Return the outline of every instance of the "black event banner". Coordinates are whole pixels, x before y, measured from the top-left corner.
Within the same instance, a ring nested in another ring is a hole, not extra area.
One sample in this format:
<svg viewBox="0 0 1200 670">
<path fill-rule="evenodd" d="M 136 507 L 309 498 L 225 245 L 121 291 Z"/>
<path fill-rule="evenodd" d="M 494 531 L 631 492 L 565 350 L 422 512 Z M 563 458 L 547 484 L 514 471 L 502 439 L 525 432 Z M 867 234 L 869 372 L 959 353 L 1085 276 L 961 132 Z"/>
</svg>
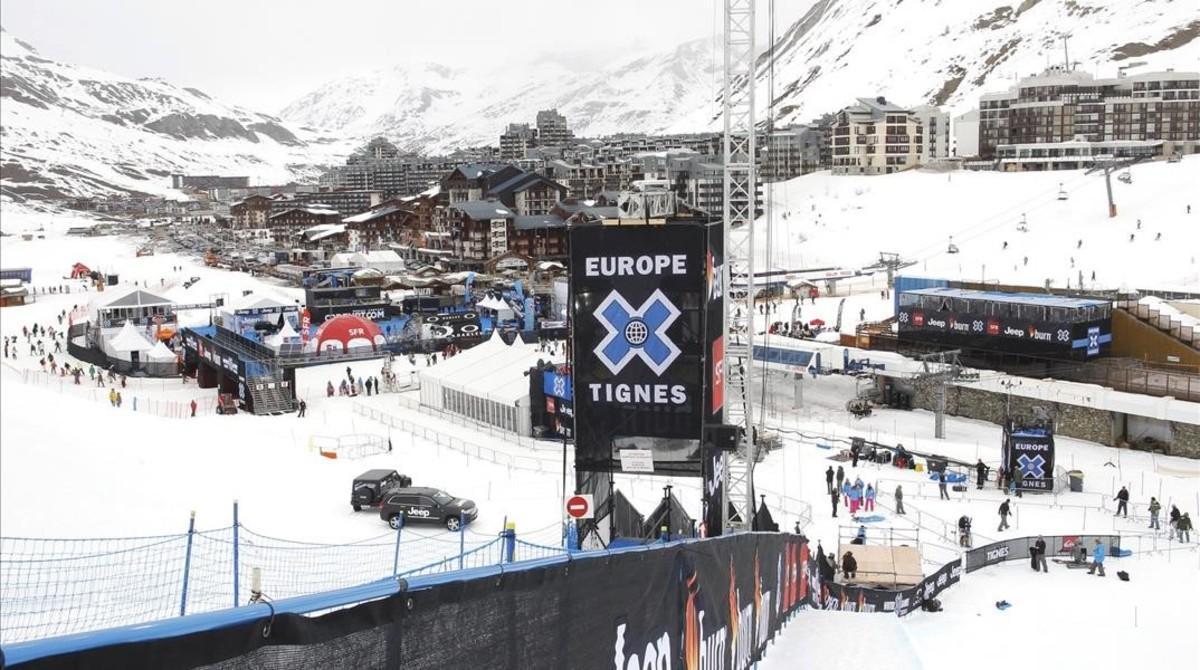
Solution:
<svg viewBox="0 0 1200 670">
<path fill-rule="evenodd" d="M 965 558 L 965 568 L 968 573 L 979 569 L 1010 560 L 1026 560 L 1030 558 L 1029 549 L 1034 546 L 1038 538 L 1032 536 L 1004 540 L 969 550 Z M 1114 547 L 1119 548 L 1120 538 L 1114 535 L 1081 535 L 1043 536 L 1047 546 L 1047 558 L 1070 558 L 1074 549 L 1081 545 L 1087 548 L 1086 557 L 1091 562 L 1094 543 L 1098 538 L 1106 548 L 1106 552 L 1111 552 Z"/>
<path fill-rule="evenodd" d="M 1011 473 L 1020 472 L 1021 476 L 1018 486 L 1019 490 L 1038 492 L 1054 492 L 1054 463 L 1055 445 L 1052 433 L 1038 429 L 1037 431 L 1021 430 L 1008 433 L 1005 454 L 1005 464 Z"/>
<path fill-rule="evenodd" d="M 228 662 L 230 667 L 350 667 L 360 670 L 392 668 L 472 668 L 478 670 L 531 670 L 569 668 L 580 670 L 716 669 L 747 670 L 759 659 L 786 622 L 808 602 L 808 546 L 801 536 L 775 533 L 743 533 L 735 535 L 599 556 L 580 556 L 568 562 L 413 588 L 391 596 L 316 617 L 285 614 L 271 617 L 269 634 L 262 634 L 268 619 L 186 635 L 108 647 L 56 657 L 39 668 L 90 667 L 156 668 L 161 666 L 196 667 Z"/>
<path fill-rule="evenodd" d="M 1072 323 L 1068 322 L 1057 323 L 959 312 L 925 310 L 918 307 L 901 307 L 897 315 L 898 328 L 901 338 L 938 342 L 943 344 L 981 349 L 1002 348 L 1006 351 L 1031 354 L 1063 354 L 1085 358 L 1108 352 L 1112 338 L 1110 320 Z"/>
<path fill-rule="evenodd" d="M 904 616 L 920 608 L 923 603 L 960 581 L 964 570 L 961 561 L 955 560 L 946 564 L 934 573 L 923 578 L 920 583 L 903 589 L 887 590 L 839 583 L 822 579 L 819 568 L 820 562 L 815 559 L 808 564 L 810 582 L 812 586 L 809 605 L 818 609 L 873 613 L 893 613 Z"/>
<path fill-rule="evenodd" d="M 707 256 L 705 227 L 691 223 L 648 226 L 584 226 L 571 229 L 571 276 L 574 397 L 575 401 L 577 469 L 610 469 L 614 446 L 647 448 L 653 451 L 656 471 L 700 475 L 700 429 L 708 413 L 701 409 L 706 398 L 704 382 Z"/>
</svg>

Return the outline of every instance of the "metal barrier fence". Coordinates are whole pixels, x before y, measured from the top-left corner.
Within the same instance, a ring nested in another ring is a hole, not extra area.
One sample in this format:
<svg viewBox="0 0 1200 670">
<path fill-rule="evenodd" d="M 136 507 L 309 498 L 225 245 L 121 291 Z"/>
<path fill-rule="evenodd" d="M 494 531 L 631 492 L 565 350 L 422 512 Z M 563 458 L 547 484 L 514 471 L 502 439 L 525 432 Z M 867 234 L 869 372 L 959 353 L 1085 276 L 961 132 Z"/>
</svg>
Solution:
<svg viewBox="0 0 1200 670">
<path fill-rule="evenodd" d="M 170 387 L 179 388 L 182 384 L 160 379 L 129 378 L 124 389 L 107 382 L 105 386 L 96 386 L 94 381 L 84 378 L 76 385 L 73 377 L 52 374 L 46 371 L 15 367 L 5 362 L 4 366 L 19 374 L 21 383 L 42 386 L 61 394 L 68 394 L 94 402 L 110 402 L 109 391 L 114 387 L 121 395 L 121 406 L 114 408 L 120 411 L 134 411 L 164 418 L 188 418 L 192 416 L 189 400 L 165 400 L 154 396 Z M 215 414 L 218 398 L 208 394 L 195 398 L 197 405 L 195 416 Z"/>
<path fill-rule="evenodd" d="M 310 449 L 330 458 L 349 459 L 356 459 L 386 453 L 390 450 L 390 439 L 385 435 L 362 434 L 351 434 L 339 436 L 322 436 L 314 435 L 310 437 L 309 445 Z"/>
<path fill-rule="evenodd" d="M 556 545 L 564 533 L 557 523 L 519 537 L 515 529 L 492 535 L 474 532 L 464 525 L 457 531 L 426 534 L 403 528 L 353 542 L 331 543 L 297 541 L 258 533 L 238 523 L 235 503 L 233 525 L 209 530 L 196 529 L 193 516 L 185 533 L 142 537 L 68 539 L 0 537 L 0 641 L 6 644 L 139 623 L 175 616 L 242 606 L 250 602 L 255 571 L 259 576 L 262 594 L 272 599 L 290 598 L 355 586 L 384 578 L 431 574 L 562 554 L 566 550 Z"/>
</svg>

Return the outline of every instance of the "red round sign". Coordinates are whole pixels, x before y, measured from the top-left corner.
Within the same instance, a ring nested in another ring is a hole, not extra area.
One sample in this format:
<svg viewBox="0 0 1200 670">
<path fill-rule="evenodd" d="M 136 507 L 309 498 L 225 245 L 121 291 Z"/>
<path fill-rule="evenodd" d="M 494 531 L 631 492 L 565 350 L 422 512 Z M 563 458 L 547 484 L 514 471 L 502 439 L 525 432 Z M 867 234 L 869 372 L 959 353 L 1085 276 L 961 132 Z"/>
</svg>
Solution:
<svg viewBox="0 0 1200 670">
<path fill-rule="evenodd" d="M 587 498 L 579 495 L 576 495 L 569 498 L 566 503 L 566 508 L 568 515 L 574 518 L 586 518 L 589 514 L 590 508 L 590 504 Z"/>
</svg>

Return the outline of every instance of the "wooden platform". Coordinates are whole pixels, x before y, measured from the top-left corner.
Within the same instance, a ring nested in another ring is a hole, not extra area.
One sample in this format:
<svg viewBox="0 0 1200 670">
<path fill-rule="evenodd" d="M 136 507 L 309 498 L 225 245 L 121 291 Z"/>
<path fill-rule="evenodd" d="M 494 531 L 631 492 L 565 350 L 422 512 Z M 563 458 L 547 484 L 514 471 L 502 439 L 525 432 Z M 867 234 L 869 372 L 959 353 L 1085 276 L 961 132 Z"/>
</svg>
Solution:
<svg viewBox="0 0 1200 670">
<path fill-rule="evenodd" d="M 838 576 L 839 583 L 896 587 L 912 586 L 921 582 L 924 577 L 919 549 L 914 546 L 865 545 L 841 544 L 838 551 L 839 564 L 847 551 L 852 553 L 857 562 L 857 577 L 843 580 L 840 570 Z"/>
</svg>

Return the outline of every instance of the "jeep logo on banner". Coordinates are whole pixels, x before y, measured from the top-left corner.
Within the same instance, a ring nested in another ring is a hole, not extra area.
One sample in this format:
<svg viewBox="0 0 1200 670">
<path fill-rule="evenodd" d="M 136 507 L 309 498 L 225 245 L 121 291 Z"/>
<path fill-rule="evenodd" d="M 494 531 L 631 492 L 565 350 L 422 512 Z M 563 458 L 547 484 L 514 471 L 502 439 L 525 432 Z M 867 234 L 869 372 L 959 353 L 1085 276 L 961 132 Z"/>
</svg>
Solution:
<svg viewBox="0 0 1200 670">
<path fill-rule="evenodd" d="M 703 379 L 706 372 L 705 312 L 709 301 L 708 264 L 705 227 L 683 224 L 645 226 L 584 226 L 571 230 L 572 377 L 576 430 L 577 467 L 581 469 L 608 469 L 615 438 L 627 446 L 652 449 L 656 472 L 663 472 L 662 461 L 667 459 L 666 472 L 700 475 L 699 443 L 705 394 Z"/>
</svg>

